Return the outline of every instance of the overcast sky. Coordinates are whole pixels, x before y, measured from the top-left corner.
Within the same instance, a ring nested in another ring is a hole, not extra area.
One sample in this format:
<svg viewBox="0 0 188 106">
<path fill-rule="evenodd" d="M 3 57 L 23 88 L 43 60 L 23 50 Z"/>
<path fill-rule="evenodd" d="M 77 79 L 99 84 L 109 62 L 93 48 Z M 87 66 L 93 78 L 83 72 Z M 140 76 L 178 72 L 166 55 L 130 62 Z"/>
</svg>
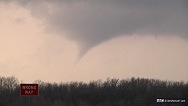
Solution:
<svg viewBox="0 0 188 106">
<path fill-rule="evenodd" d="M 139 77 L 161 79 L 161 80 L 188 81 L 188 0 L 16 0 L 0 0 L 0 76 L 14 76 L 25 83 L 34 81 L 39 79 L 45 81 L 55 82 L 78 81 L 86 81 L 110 78 L 121 78 Z"/>
</svg>

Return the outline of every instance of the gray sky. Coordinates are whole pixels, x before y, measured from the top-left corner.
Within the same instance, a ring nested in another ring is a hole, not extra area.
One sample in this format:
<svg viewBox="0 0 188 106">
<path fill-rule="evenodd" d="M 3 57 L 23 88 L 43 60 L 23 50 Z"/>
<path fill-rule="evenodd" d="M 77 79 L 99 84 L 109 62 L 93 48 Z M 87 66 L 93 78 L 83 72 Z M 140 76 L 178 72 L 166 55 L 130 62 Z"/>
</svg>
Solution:
<svg viewBox="0 0 188 106">
<path fill-rule="evenodd" d="M 2 57 L 0 61 L 0 75 L 4 75 L 6 76 L 13 75 L 17 76 L 20 80 L 31 81 L 38 79 L 49 81 L 65 81 L 78 80 L 87 81 L 97 79 L 106 79 L 107 77 L 124 78 L 135 76 L 138 77 L 157 78 L 167 80 L 187 80 L 188 72 L 188 40 L 188 2 L 185 0 L 118 0 L 111 0 L 57 0 L 53 1 L 49 0 L 20 0 L 18 1 L 0 1 L 0 52 L 0 56 Z"/>
</svg>

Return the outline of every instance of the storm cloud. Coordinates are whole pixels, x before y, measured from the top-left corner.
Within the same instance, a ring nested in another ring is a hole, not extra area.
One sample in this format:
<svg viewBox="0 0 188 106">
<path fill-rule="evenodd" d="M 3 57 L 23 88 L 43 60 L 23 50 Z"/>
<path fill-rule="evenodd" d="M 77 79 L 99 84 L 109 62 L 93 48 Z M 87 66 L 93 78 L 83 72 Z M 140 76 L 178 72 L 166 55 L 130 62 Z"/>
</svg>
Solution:
<svg viewBox="0 0 188 106">
<path fill-rule="evenodd" d="M 66 32 L 66 35 L 61 34 L 71 40 L 76 41 L 80 47 L 80 56 L 83 56 L 87 51 L 96 46 L 110 39 L 121 36 L 128 36 L 134 34 L 144 35 L 163 36 L 176 36 L 186 38 L 188 38 L 188 0 L 27 0 L 21 0 L 17 3 L 25 8 L 29 9 L 34 16 L 44 21 L 50 30 L 60 34 Z"/>
</svg>

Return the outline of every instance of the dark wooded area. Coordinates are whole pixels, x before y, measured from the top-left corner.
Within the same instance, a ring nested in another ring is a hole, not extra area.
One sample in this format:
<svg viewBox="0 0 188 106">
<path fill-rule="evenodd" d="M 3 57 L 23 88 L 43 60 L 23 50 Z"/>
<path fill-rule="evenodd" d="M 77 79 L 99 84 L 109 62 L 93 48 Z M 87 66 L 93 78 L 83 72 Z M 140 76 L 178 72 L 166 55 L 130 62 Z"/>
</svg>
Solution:
<svg viewBox="0 0 188 106">
<path fill-rule="evenodd" d="M 181 98 L 188 99 L 188 82 L 182 82 L 164 81 L 153 79 L 138 78 L 122 79 L 123 80 L 115 79 L 111 79 L 109 78 L 104 81 L 99 80 L 97 81 L 92 81 L 88 83 L 80 82 L 56 83 L 51 83 L 45 82 L 38 80 L 34 82 L 39 84 L 39 97 L 30 97 L 31 102 L 31 106 L 184 106 L 188 106 L 187 103 L 156 103 L 156 98 Z M 29 97 L 20 96 L 20 92 L 19 81 L 14 77 L 0 77 L 0 106 L 28 106 L 29 101 Z"/>
</svg>

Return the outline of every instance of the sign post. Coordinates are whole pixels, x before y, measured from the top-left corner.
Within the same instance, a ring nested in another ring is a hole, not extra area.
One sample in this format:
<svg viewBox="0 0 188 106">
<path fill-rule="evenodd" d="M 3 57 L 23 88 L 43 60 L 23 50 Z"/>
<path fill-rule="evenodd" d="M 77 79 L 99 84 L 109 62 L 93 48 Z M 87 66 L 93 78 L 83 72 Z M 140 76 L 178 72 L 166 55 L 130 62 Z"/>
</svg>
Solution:
<svg viewBox="0 0 188 106">
<path fill-rule="evenodd" d="M 39 96 L 39 91 L 38 84 L 20 84 L 20 96 L 29 96 L 29 106 L 30 106 L 30 96 Z"/>
<path fill-rule="evenodd" d="M 38 84 L 20 84 L 20 96 L 39 96 L 39 91 Z"/>
</svg>

